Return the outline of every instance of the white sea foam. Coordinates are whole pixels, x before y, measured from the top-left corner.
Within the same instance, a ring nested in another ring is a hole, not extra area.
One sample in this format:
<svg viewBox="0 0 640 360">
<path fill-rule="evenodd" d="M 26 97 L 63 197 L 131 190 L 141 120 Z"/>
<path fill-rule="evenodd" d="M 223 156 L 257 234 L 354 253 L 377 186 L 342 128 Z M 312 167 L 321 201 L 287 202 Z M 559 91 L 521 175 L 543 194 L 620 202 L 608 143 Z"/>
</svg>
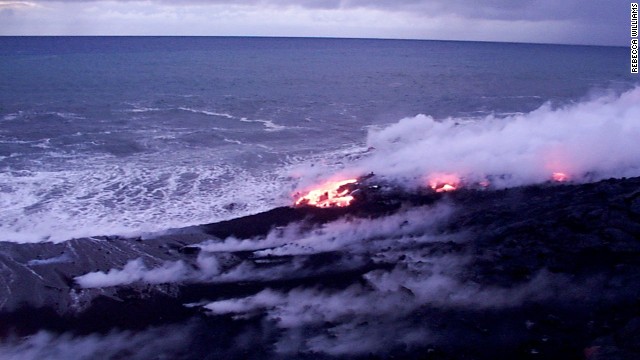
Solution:
<svg viewBox="0 0 640 360">
<path fill-rule="evenodd" d="M 272 121 L 271 120 L 249 119 L 244 117 L 239 120 L 243 122 L 256 123 L 260 123 L 264 125 L 266 131 L 279 131 L 284 129 L 287 127 L 280 125 L 276 124 Z"/>
<path fill-rule="evenodd" d="M 241 141 L 227 138 L 225 137 L 223 140 L 226 142 L 240 145 L 244 144 Z"/>
<path fill-rule="evenodd" d="M 17 144 L 30 144 L 38 142 L 36 141 L 30 141 L 14 139 L 0 139 L 0 143 Z"/>
<path fill-rule="evenodd" d="M 236 119 L 236 117 L 232 115 L 227 113 L 223 113 L 212 111 L 203 110 L 195 109 L 184 107 L 180 107 L 177 109 L 184 111 L 212 116 L 222 117 L 230 119 Z"/>
<path fill-rule="evenodd" d="M 130 111 L 128 112 L 139 113 L 154 112 L 158 111 L 162 111 L 162 109 L 161 108 L 149 107 L 136 107 L 127 111 Z"/>
<path fill-rule="evenodd" d="M 21 114 L 19 113 L 11 113 L 3 116 L 3 120 L 10 121 L 17 119 Z"/>
<path fill-rule="evenodd" d="M 528 98 L 539 99 L 543 97 L 536 95 L 511 95 L 509 96 L 480 96 L 480 98 L 485 99 L 524 99 Z"/>
<path fill-rule="evenodd" d="M 46 138 L 38 141 L 36 143 L 32 145 L 33 147 L 46 149 L 51 148 L 51 140 L 50 138 Z"/>
<path fill-rule="evenodd" d="M 71 120 L 85 119 L 85 117 L 81 115 L 75 113 L 69 112 L 51 112 L 47 114 L 55 115 L 64 119 Z"/>
<path fill-rule="evenodd" d="M 260 123 L 265 127 L 265 131 L 278 131 L 282 130 L 286 128 L 285 126 L 279 125 L 270 120 L 255 119 L 251 119 L 244 117 L 238 117 L 228 113 L 212 111 L 199 109 L 195 109 L 186 107 L 180 107 L 177 109 L 184 111 L 211 116 L 221 117 L 229 119 L 233 119 L 238 120 L 242 122 L 253 123 Z"/>
<path fill-rule="evenodd" d="M 169 166 L 162 168 L 131 165 L 107 165 L 86 169 L 59 171 L 29 171 L 0 173 L 1 192 L 0 203 L 0 241 L 25 242 L 53 241 L 57 242 L 79 237 L 107 234 L 131 235 L 205 223 L 257 212 L 289 202 L 290 191 L 281 185 L 287 181 L 283 176 L 276 173 L 254 175 L 242 169 L 229 166 Z"/>
<path fill-rule="evenodd" d="M 3 120 L 8 121 L 12 121 L 20 118 L 26 116 L 49 115 L 54 115 L 54 116 L 69 120 L 74 120 L 85 119 L 85 117 L 79 114 L 71 112 L 62 112 L 50 111 L 46 112 L 30 111 L 18 111 L 18 112 L 7 114 L 2 117 Z"/>
</svg>

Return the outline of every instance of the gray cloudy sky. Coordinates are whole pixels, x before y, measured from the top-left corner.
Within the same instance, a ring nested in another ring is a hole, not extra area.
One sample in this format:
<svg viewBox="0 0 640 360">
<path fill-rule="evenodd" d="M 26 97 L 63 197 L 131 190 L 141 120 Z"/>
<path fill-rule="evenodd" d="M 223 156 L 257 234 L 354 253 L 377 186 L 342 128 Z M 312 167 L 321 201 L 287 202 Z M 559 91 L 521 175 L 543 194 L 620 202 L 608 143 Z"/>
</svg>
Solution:
<svg viewBox="0 0 640 360">
<path fill-rule="evenodd" d="M 629 41 L 629 1 L 623 0 L 326 0 L 114 0 L 107 1 L 65 0 L 54 1 L 43 0 L 0 1 L 0 35 L 224 35 L 247 36 L 321 36 L 500 41 L 612 45 L 626 45 Z"/>
</svg>

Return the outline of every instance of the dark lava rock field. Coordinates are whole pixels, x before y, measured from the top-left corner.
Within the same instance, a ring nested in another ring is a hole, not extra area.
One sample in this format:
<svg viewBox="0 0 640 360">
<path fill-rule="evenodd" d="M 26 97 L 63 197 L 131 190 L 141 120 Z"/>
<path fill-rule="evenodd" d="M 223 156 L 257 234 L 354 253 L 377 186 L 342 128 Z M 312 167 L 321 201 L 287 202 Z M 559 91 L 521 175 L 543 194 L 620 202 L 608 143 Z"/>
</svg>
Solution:
<svg viewBox="0 0 640 360">
<path fill-rule="evenodd" d="M 372 190 L 348 208 L 284 207 L 238 219 L 174 230 L 143 238 L 103 236 L 70 240 L 62 243 L 0 244 L 0 358 L 62 358 L 70 348 L 80 358 L 141 358 L 202 359 L 235 358 L 552 359 L 640 359 L 640 178 L 606 180 L 587 184 L 546 184 L 498 190 L 465 189 L 443 194 Z M 170 275 L 165 279 L 143 275 L 168 264 L 178 264 L 182 275 Z M 79 278 L 87 274 L 100 274 L 105 286 L 83 286 Z M 142 260 L 134 275 L 121 276 L 129 261 Z M 215 262 L 214 270 L 205 268 L 204 258 Z"/>
</svg>

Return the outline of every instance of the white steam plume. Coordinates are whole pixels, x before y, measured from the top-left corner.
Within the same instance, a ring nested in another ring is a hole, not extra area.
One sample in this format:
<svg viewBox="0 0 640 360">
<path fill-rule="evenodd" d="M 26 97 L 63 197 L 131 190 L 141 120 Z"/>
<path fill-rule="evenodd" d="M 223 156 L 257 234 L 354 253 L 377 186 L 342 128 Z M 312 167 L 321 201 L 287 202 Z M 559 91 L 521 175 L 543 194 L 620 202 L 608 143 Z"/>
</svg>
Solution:
<svg viewBox="0 0 640 360">
<path fill-rule="evenodd" d="M 219 271 L 219 265 L 215 257 L 202 255 L 197 257 L 195 267 L 188 266 L 184 261 L 166 261 L 157 267 L 148 268 L 144 263 L 141 257 L 130 261 L 121 269 L 111 269 L 106 272 L 99 271 L 88 273 L 84 275 L 76 277 L 75 280 L 82 288 L 98 288 L 132 284 L 138 282 L 153 284 L 171 283 L 182 282 L 190 280 L 204 280 L 205 278 L 217 275 Z"/>
<path fill-rule="evenodd" d="M 324 353 L 337 356 L 366 354 L 372 352 L 380 352 L 396 346 L 411 346 L 423 344 L 433 338 L 428 321 L 417 324 L 412 321 L 413 313 L 425 307 L 444 309 L 467 309 L 471 310 L 515 307 L 527 302 L 543 301 L 550 298 L 560 297 L 579 300 L 582 292 L 565 277 L 541 271 L 529 281 L 510 287 L 483 286 L 474 282 L 460 280 L 455 273 L 461 270 L 461 259 L 454 257 L 429 258 L 414 262 L 401 262 L 391 271 L 378 270 L 365 274 L 367 285 L 352 285 L 346 289 L 334 290 L 301 287 L 288 291 L 278 291 L 267 289 L 248 297 L 215 301 L 203 306 L 213 315 L 232 315 L 238 319 L 263 313 L 284 332 L 276 345 L 278 351 L 286 353 L 299 352 Z"/>
<path fill-rule="evenodd" d="M 188 326 L 167 326 L 169 327 L 151 328 L 140 332 L 122 331 L 113 331 L 107 334 L 92 334 L 81 336 L 76 336 L 68 333 L 62 334 L 55 334 L 44 330 L 30 336 L 19 339 L 4 339 L 0 344 L 0 358 L 4 360 L 48 360 L 71 359 L 85 360 L 96 359 L 117 359 L 121 358 L 134 359 L 146 359 L 177 358 L 189 339 L 187 334 Z"/>
<path fill-rule="evenodd" d="M 194 264 L 188 264 L 183 261 L 167 261 L 156 267 L 147 267 L 141 258 L 131 260 L 121 269 L 114 268 L 107 271 L 100 271 L 88 273 L 75 278 L 77 284 L 84 288 L 96 288 L 126 285 L 138 282 L 152 284 L 183 282 L 208 282 L 261 281 L 303 276 L 309 272 L 304 269 L 303 258 L 299 257 L 285 263 L 264 267 L 257 267 L 256 263 L 271 256 L 310 255 L 332 251 L 341 251 L 356 255 L 374 252 L 384 247 L 436 241 L 441 238 L 430 234 L 434 225 L 443 222 L 451 213 L 451 207 L 445 204 L 440 204 L 433 207 L 415 208 L 377 219 L 342 219 L 334 221 L 308 231 L 302 231 L 301 224 L 292 224 L 282 229 L 272 231 L 264 238 L 241 240 L 231 237 L 223 241 L 210 241 L 197 245 L 202 249 Z M 254 257 L 250 260 L 245 260 L 223 269 L 218 258 L 228 258 L 230 253 L 240 251 L 253 251 Z M 358 258 L 353 258 L 350 263 L 339 264 L 341 269 L 353 268 L 362 265 Z M 323 269 L 314 268 L 313 272 L 319 272 Z"/>
<path fill-rule="evenodd" d="M 384 128 L 370 131 L 367 141 L 369 146 L 375 148 L 371 155 L 359 161 L 349 171 L 363 174 L 371 172 L 412 185 L 425 185 L 429 177 L 435 174 L 455 174 L 470 181 L 481 181 L 490 176 L 494 186 L 503 187 L 542 182 L 550 179 L 554 172 L 566 173 L 572 181 L 581 182 L 611 177 L 640 176 L 640 148 L 637 144 L 640 134 L 640 86 L 622 94 L 606 96 L 557 108 L 547 104 L 530 113 L 499 118 L 491 116 L 473 121 L 451 118 L 440 121 L 424 115 L 402 119 L 397 123 Z"/>
<path fill-rule="evenodd" d="M 337 288 L 326 288 L 314 283 L 290 289 L 264 289 L 250 296 L 207 300 L 186 306 L 202 306 L 209 314 L 244 319 L 263 316 L 278 329 L 275 349 L 279 354 L 292 355 L 304 353 L 340 356 L 383 353 L 389 349 L 422 346 L 437 337 L 428 318 L 414 315 L 426 309 L 454 310 L 461 309 L 473 311 L 513 307 L 560 298 L 581 301 L 589 292 L 589 284 L 575 284 L 566 276 L 539 270 L 526 280 L 502 286 L 477 282 L 468 272 L 474 258 L 464 251 L 464 243 L 473 235 L 469 233 L 443 234 L 439 231 L 451 218 L 454 208 L 443 203 L 432 206 L 400 210 L 394 214 L 373 219 L 345 218 L 309 229 L 299 224 L 293 224 L 273 231 L 265 237 L 245 240 L 231 238 L 200 244 L 201 252 L 193 264 L 186 262 L 167 262 L 157 268 L 147 268 L 139 260 L 130 262 L 122 270 L 86 274 L 75 280 L 84 287 L 118 286 L 134 282 L 226 282 L 283 280 L 303 277 L 335 274 L 339 276 L 352 269 L 358 270 L 373 264 L 376 270 L 363 270 L 357 280 Z M 306 261 L 312 256 L 325 253 L 332 254 L 322 258 L 322 264 Z M 450 250 L 454 242 L 458 250 Z"/>
</svg>

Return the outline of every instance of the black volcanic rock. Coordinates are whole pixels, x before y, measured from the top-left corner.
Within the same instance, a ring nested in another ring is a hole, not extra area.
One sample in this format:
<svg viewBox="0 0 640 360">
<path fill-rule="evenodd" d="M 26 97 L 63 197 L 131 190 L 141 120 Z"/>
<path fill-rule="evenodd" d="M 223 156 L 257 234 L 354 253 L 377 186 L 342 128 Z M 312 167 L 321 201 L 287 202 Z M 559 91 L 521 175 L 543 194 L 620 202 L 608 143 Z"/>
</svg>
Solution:
<svg viewBox="0 0 640 360">
<path fill-rule="evenodd" d="M 331 353 L 308 351 L 282 355 L 273 348 L 282 331 L 262 314 L 240 317 L 226 315 L 210 316 L 194 303 L 249 297 L 266 289 L 286 293 L 292 289 L 341 290 L 357 287 L 374 292 L 365 277 L 376 272 L 410 271 L 430 265 L 419 259 L 450 257 L 466 261 L 452 267 L 456 282 L 491 300 L 491 289 L 525 289 L 507 294 L 524 297 L 512 305 L 482 304 L 482 300 L 470 299 L 474 306 L 421 304 L 392 320 L 366 316 L 352 327 L 376 331 L 375 321 L 381 321 L 380 329 L 393 328 L 406 330 L 428 326 L 430 340 L 419 345 L 391 345 L 382 351 L 367 352 L 351 357 L 458 359 L 522 358 L 527 359 L 640 359 L 640 224 L 640 178 L 612 179 L 590 184 L 547 184 L 500 190 L 463 189 L 447 194 L 366 191 L 352 207 L 331 209 L 285 207 L 233 220 L 175 230 L 145 240 L 116 237 L 97 237 L 71 240 L 63 243 L 16 244 L 0 243 L 0 335 L 8 340 L 13 334 L 28 335 L 43 329 L 54 333 L 107 334 L 113 329 L 141 331 L 150 327 L 185 326 L 193 331 L 191 353 L 181 352 L 178 358 L 203 358 L 210 356 L 251 359 L 250 348 L 262 349 L 264 357 L 332 358 Z M 380 217 L 431 204 L 448 204 L 453 213 L 431 229 L 434 240 L 415 243 L 398 241 L 395 246 L 370 252 L 346 247 L 318 252 L 300 251 L 291 255 L 260 255 L 250 250 L 231 251 L 218 256 L 221 268 L 231 270 L 250 265 L 255 271 L 273 275 L 241 281 L 188 280 L 157 284 L 138 282 L 126 285 L 89 289 L 80 288 L 73 278 L 91 272 L 122 268 L 127 262 L 139 258 L 150 268 L 179 259 L 196 270 L 201 242 L 216 242 L 231 236 L 240 239 L 259 239 L 292 223 L 301 223 L 300 232 L 311 232 L 329 221 Z M 329 334 L 337 326 L 328 322 L 306 330 Z M 392 294 L 410 300 L 419 296 L 406 287 Z M 284 268 L 296 269 L 285 277 L 275 270 Z"/>
</svg>

